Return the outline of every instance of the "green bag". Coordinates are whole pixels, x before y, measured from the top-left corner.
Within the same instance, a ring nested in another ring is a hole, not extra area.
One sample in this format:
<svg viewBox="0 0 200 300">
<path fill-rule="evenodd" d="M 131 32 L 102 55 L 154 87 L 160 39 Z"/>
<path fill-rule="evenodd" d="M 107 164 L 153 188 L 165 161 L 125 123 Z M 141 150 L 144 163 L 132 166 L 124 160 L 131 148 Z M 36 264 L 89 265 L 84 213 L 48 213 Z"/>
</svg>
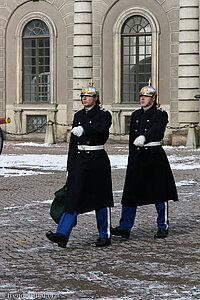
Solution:
<svg viewBox="0 0 200 300">
<path fill-rule="evenodd" d="M 50 207 L 50 215 L 55 222 L 56 223 L 58 224 L 62 215 L 64 211 L 64 206 L 66 194 L 66 184 L 65 186 L 58 190 L 54 193 L 55 197 Z"/>
</svg>

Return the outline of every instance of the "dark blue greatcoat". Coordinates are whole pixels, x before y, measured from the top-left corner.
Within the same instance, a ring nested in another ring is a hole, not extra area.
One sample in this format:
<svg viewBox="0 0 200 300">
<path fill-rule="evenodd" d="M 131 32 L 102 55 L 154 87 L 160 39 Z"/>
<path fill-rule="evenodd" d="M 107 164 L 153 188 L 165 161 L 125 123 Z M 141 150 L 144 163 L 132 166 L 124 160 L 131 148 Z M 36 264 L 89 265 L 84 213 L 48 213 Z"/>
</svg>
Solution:
<svg viewBox="0 0 200 300">
<path fill-rule="evenodd" d="M 142 108 L 133 112 L 131 118 L 129 145 L 129 155 L 126 176 L 122 200 L 122 204 L 128 206 L 139 206 L 149 204 L 155 204 L 165 202 L 169 200 L 177 201 L 178 197 L 173 175 L 165 152 L 161 146 L 156 146 L 138 147 L 132 144 L 139 135 L 144 135 L 146 139 L 145 143 L 160 141 L 163 139 L 166 126 L 168 122 L 168 116 L 166 111 L 154 105 L 146 111 Z"/>
<path fill-rule="evenodd" d="M 111 125 L 111 114 L 106 110 L 96 104 L 93 108 L 86 112 L 85 108 L 74 114 L 73 128 L 80 125 L 84 128 L 84 133 L 80 138 L 71 133 L 69 148 L 67 166 L 68 174 L 65 207 L 65 211 L 69 213 L 74 213 L 76 210 L 78 214 L 106 207 L 113 207 L 113 202 L 110 161 L 105 150 L 79 151 L 78 149 L 78 145 L 87 145 L 89 146 L 104 145 L 109 137 L 109 129 Z"/>
</svg>

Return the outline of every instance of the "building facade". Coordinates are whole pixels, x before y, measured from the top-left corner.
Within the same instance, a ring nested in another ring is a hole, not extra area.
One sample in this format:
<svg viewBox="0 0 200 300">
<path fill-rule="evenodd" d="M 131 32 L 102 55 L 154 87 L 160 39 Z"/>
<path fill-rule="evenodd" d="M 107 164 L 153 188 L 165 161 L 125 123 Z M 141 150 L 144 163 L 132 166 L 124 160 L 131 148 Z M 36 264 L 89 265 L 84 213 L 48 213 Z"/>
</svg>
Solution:
<svg viewBox="0 0 200 300">
<path fill-rule="evenodd" d="M 199 99 L 193 96 L 200 94 L 199 67 L 199 0 L 58 0 L 1 0 L 0 5 L 0 117 L 11 117 L 11 122 L 2 128 L 15 135 L 15 139 L 44 139 L 46 122 L 50 120 L 54 122 L 54 129 L 57 140 L 65 140 L 72 121 L 74 112 L 81 108 L 80 95 L 81 89 L 89 83 L 92 78 L 99 92 L 102 105 L 112 113 L 113 121 L 111 132 L 111 138 L 117 140 L 127 140 L 131 112 L 140 107 L 138 93 L 142 86 L 147 85 L 149 78 L 153 79 L 151 85 L 157 89 L 161 106 L 169 113 L 170 121 L 165 139 L 168 144 L 186 144 L 186 129 L 181 129 L 191 124 L 199 125 L 200 119 L 200 110 Z"/>
</svg>

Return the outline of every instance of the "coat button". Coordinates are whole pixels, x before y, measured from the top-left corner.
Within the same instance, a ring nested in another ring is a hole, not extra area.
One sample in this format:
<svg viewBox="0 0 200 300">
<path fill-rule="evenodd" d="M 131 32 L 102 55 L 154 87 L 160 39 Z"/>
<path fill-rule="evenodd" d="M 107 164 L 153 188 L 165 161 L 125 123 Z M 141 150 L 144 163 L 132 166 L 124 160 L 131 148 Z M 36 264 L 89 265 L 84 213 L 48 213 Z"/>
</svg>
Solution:
<svg viewBox="0 0 200 300">
<path fill-rule="evenodd" d="M 80 154 L 80 151 L 78 151 L 78 154 Z"/>
<path fill-rule="evenodd" d="M 137 129 L 135 129 L 135 132 L 137 132 Z"/>
<path fill-rule="evenodd" d="M 146 150 L 149 148 L 145 147 Z"/>
<path fill-rule="evenodd" d="M 87 151 L 88 155 L 90 152 L 91 151 Z"/>
<path fill-rule="evenodd" d="M 144 130 L 147 131 L 147 129 Z"/>
<path fill-rule="evenodd" d="M 89 142 L 86 143 L 89 144 Z"/>
<path fill-rule="evenodd" d="M 139 148 L 136 149 L 139 150 Z"/>
<path fill-rule="evenodd" d="M 149 120 L 146 121 L 149 122 Z"/>
<path fill-rule="evenodd" d="M 137 119 L 136 122 L 139 122 Z"/>
<path fill-rule="evenodd" d="M 77 123 L 80 124 L 80 122 Z"/>
<path fill-rule="evenodd" d="M 92 122 L 93 121 L 89 121 L 90 125 Z"/>
</svg>

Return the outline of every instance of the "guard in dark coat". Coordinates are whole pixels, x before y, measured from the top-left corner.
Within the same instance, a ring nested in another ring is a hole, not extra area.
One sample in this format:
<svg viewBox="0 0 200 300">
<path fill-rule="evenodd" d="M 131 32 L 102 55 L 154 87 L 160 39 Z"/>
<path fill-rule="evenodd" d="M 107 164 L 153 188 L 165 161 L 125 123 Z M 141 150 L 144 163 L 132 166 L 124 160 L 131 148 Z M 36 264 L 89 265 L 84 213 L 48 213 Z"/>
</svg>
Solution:
<svg viewBox="0 0 200 300">
<path fill-rule="evenodd" d="M 122 201 L 122 214 L 119 226 L 112 229 L 112 234 L 128 238 L 135 219 L 137 206 L 140 206 L 150 204 L 155 204 L 158 215 L 157 221 L 158 229 L 157 233 L 154 236 L 154 238 L 165 238 L 168 234 L 169 223 L 168 216 L 168 200 L 178 201 L 177 192 L 172 172 L 166 155 L 161 145 L 161 140 L 163 139 L 166 126 L 168 122 L 168 116 L 166 111 L 156 105 L 156 99 L 157 95 L 155 89 L 149 85 L 142 88 L 140 92 L 140 102 L 142 107 L 132 113 L 130 127 L 129 150 L 129 154 L 128 163 Z"/>
<path fill-rule="evenodd" d="M 73 227 L 76 223 L 77 215 L 94 210 L 96 211 L 97 226 L 99 233 L 99 238 L 93 245 L 97 247 L 111 245 L 111 218 L 110 209 L 113 205 L 113 201 L 110 162 L 107 154 L 104 149 L 104 145 L 109 137 L 109 129 L 111 125 L 111 114 L 106 110 L 98 105 L 99 104 L 98 93 L 92 83 L 81 91 L 81 98 L 84 108 L 76 113 L 75 112 L 70 141 L 67 166 L 68 176 L 66 187 L 66 192 L 65 211 L 62 216 L 58 225 L 56 234 L 50 231 L 46 233 L 47 238 L 56 243 L 60 246 L 65 248 L 71 231 Z"/>
</svg>

